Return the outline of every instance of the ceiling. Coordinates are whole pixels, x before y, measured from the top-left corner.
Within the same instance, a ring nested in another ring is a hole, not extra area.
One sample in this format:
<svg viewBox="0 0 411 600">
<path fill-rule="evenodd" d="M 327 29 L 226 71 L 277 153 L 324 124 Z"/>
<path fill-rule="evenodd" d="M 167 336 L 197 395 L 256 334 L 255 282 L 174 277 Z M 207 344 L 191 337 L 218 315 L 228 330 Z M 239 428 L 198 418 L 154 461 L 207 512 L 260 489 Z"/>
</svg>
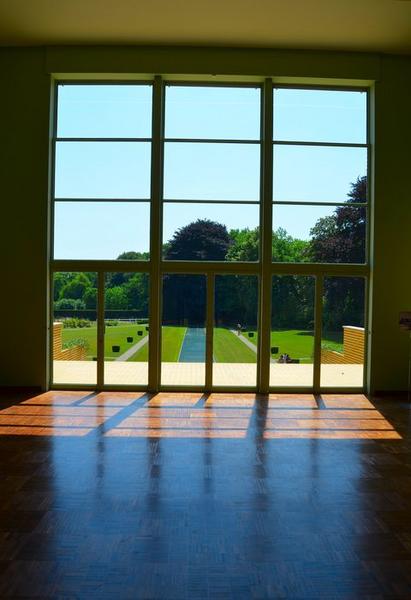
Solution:
<svg viewBox="0 0 411 600">
<path fill-rule="evenodd" d="M 134 44 L 224 46 L 343 50 L 411 54 L 411 0 L 0 0 L 0 45 Z"/>
</svg>

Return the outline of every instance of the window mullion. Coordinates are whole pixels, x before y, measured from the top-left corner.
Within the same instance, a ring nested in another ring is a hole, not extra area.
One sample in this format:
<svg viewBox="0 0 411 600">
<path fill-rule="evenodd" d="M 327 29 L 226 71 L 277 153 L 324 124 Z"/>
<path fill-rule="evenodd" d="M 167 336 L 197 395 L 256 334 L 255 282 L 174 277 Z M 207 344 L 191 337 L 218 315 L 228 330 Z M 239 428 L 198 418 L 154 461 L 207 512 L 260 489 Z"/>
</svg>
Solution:
<svg viewBox="0 0 411 600">
<path fill-rule="evenodd" d="M 206 316 L 206 373 L 205 380 L 206 390 L 210 391 L 212 387 L 213 371 L 213 346 L 214 324 L 214 310 L 215 288 L 215 277 L 214 273 L 208 273 L 207 278 L 207 293 Z"/>
<path fill-rule="evenodd" d="M 102 389 L 104 382 L 104 358 L 105 350 L 104 352 L 105 332 L 105 272 L 99 270 L 98 275 L 97 319 L 97 389 Z"/>
<path fill-rule="evenodd" d="M 163 177 L 163 160 L 164 104 L 164 88 L 161 76 L 156 76 L 154 80 L 153 91 L 151 174 L 151 183 L 150 250 L 151 271 L 150 284 L 150 297 L 149 301 L 150 311 L 150 322 L 149 361 L 149 389 L 157 392 L 160 382 L 161 358 L 161 276 L 160 268 L 161 252 Z"/>
<path fill-rule="evenodd" d="M 264 84 L 262 100 L 262 138 L 261 175 L 261 206 L 260 229 L 261 251 L 261 287 L 259 321 L 259 351 L 258 390 L 262 393 L 267 393 L 269 389 L 270 369 L 271 307 L 271 270 L 272 248 L 272 191 L 273 157 L 272 133 L 273 129 L 273 87 L 271 79 L 267 79 Z"/>
<path fill-rule="evenodd" d="M 321 349 L 322 327 L 323 292 L 324 288 L 324 276 L 319 274 L 315 278 L 315 292 L 314 325 L 314 369 L 313 384 L 314 392 L 318 393 L 320 389 L 321 367 Z"/>
</svg>

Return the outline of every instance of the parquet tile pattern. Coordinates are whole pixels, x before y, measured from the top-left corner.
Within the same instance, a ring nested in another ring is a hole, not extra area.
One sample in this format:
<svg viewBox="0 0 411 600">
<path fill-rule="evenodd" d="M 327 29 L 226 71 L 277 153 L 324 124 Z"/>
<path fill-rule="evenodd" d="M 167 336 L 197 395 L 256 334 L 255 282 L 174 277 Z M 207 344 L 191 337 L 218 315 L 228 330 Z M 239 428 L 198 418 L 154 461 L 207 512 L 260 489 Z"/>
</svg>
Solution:
<svg viewBox="0 0 411 600">
<path fill-rule="evenodd" d="M 51 392 L 37 395 L 0 395 L 0 598 L 113 599 L 257 599 L 261 598 L 360 599 L 411 598 L 411 408 L 403 398 L 371 400 L 361 395 L 300 395 L 208 394 Z"/>
</svg>

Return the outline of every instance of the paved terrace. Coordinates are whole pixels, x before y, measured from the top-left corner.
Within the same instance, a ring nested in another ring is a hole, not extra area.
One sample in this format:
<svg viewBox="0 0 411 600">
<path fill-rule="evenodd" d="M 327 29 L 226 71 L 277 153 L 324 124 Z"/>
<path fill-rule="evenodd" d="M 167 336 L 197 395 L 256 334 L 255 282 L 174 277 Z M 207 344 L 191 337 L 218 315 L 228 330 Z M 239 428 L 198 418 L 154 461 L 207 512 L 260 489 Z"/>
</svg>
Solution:
<svg viewBox="0 0 411 600">
<path fill-rule="evenodd" d="M 148 362 L 131 362 L 105 361 L 105 383 L 111 385 L 145 385 L 148 381 Z M 96 362 L 88 361 L 53 361 L 53 379 L 56 384 L 96 384 L 97 367 Z M 254 386 L 256 379 L 256 363 L 213 363 L 214 385 L 221 386 Z M 270 363 L 270 378 L 272 386 L 308 387 L 312 385 L 313 375 L 313 364 L 286 364 Z M 201 385 L 205 378 L 205 363 L 195 362 L 178 363 L 174 362 L 164 362 L 162 366 L 162 384 L 167 385 Z M 363 387 L 363 365 L 357 364 L 323 364 L 321 382 L 324 387 Z"/>
</svg>

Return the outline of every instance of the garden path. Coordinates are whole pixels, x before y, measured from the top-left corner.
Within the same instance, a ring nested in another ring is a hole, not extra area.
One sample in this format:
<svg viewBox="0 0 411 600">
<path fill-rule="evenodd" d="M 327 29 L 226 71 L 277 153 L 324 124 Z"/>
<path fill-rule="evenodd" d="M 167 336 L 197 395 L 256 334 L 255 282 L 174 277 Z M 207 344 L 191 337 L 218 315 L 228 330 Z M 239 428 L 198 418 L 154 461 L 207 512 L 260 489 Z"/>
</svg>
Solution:
<svg viewBox="0 0 411 600">
<path fill-rule="evenodd" d="M 146 335 L 143 339 L 138 342 L 131 347 L 125 352 L 121 355 L 114 360 L 116 361 L 122 361 L 122 362 L 126 361 L 130 358 L 148 342 L 148 335 Z"/>
<path fill-rule="evenodd" d="M 182 344 L 178 361 L 179 362 L 203 363 L 205 359 L 205 332 L 204 328 L 200 328 L 188 327 Z"/>
</svg>

